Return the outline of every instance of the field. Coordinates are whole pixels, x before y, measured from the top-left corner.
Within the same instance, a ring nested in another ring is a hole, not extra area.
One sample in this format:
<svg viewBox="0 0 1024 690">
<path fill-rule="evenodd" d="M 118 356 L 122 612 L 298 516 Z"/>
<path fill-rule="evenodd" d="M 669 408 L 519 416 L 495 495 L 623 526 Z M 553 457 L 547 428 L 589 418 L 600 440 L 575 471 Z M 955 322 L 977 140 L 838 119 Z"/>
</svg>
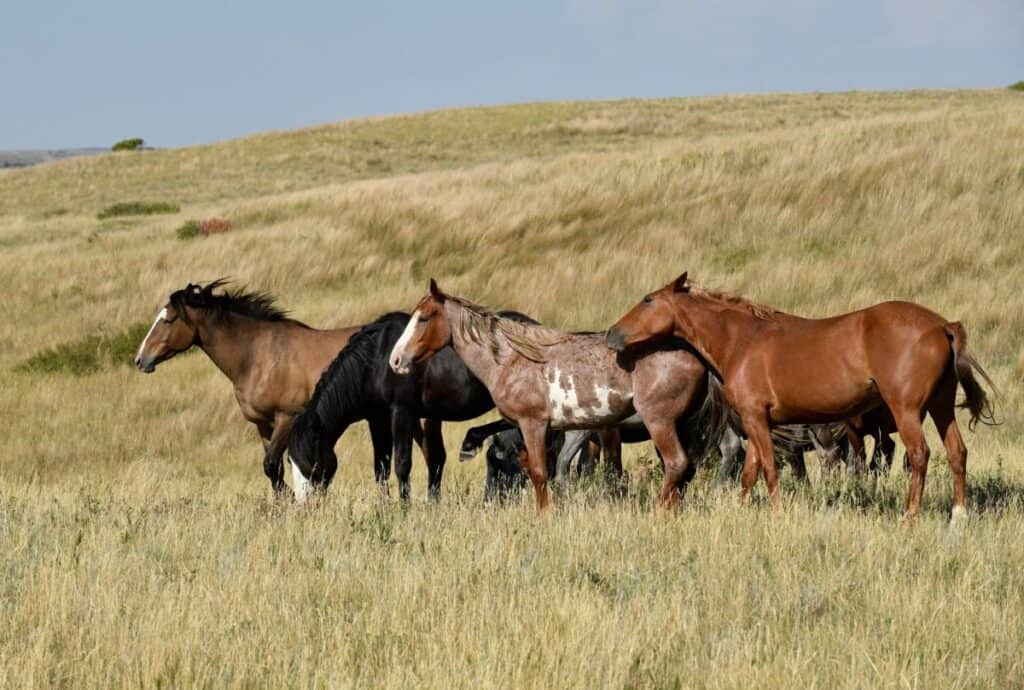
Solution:
<svg viewBox="0 0 1024 690">
<path fill-rule="evenodd" d="M 1010 90 L 789 95 L 521 105 L 346 122 L 192 148 L 72 159 L 0 174 L 0 410 L 0 608 L 0 686 L 7 687 L 873 687 L 1012 687 L 1024 685 L 1024 328 L 1024 95 Z M 910 531 L 898 526 L 907 481 L 898 470 L 878 483 L 820 481 L 812 461 L 812 488 L 784 481 L 785 513 L 773 518 L 759 486 L 756 505 L 740 510 L 735 493 L 712 489 L 706 467 L 677 515 L 656 514 L 650 506 L 657 482 L 650 445 L 628 449 L 629 496 L 612 499 L 597 484 L 574 489 L 545 521 L 537 518 L 528 494 L 504 507 L 483 505 L 483 462 L 457 463 L 455 448 L 466 425 L 448 426 L 450 461 L 440 504 L 426 503 L 424 465 L 416 455 L 412 505 L 381 500 L 374 487 L 366 428 L 354 429 L 339 442 L 340 473 L 326 500 L 305 508 L 277 505 L 270 497 L 255 431 L 241 419 L 228 382 L 200 352 L 178 357 L 144 377 L 114 345 L 137 339 L 174 288 L 223 276 L 275 293 L 294 316 L 314 325 L 359 324 L 387 310 L 412 308 L 433 275 L 445 290 L 494 307 L 519 309 L 561 329 L 604 328 L 642 296 L 686 269 L 693 281 L 805 315 L 834 314 L 893 297 L 916 300 L 966 325 L 973 351 L 999 384 L 999 426 L 966 434 L 972 516 L 949 529 L 950 482 L 940 444 L 929 426 L 932 461 L 922 518 Z M 96 219 L 110 205 L 140 201 L 180 205 L 179 212 Z M 187 219 L 227 218 L 231 231 L 182 241 L 175 232 Z M 69 352 L 89 364 L 62 370 Z"/>
</svg>

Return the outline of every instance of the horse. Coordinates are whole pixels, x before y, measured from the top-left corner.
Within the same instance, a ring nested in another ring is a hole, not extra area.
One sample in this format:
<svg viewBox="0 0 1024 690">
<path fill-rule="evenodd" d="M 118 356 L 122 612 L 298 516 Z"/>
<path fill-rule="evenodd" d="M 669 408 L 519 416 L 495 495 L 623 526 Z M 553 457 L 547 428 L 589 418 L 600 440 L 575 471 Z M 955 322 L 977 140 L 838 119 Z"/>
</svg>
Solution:
<svg viewBox="0 0 1024 690">
<path fill-rule="evenodd" d="M 387 448 L 387 456 L 375 457 L 375 479 L 385 487 L 389 477 L 392 448 L 400 498 L 404 501 L 410 498 L 411 447 L 421 418 L 425 418 L 423 450 L 428 470 L 428 493 L 431 500 L 438 499 L 446 457 L 440 422 L 472 419 L 493 409 L 494 404 L 486 388 L 451 350 L 443 351 L 412 377 L 398 376 L 389 370 L 387 358 L 409 319 L 409 313 L 392 312 L 378 318 L 355 333 L 322 374 L 304 411 L 295 418 L 288 444 L 297 499 L 304 501 L 313 490 L 324 491 L 330 484 L 338 465 L 334 445 L 351 424 L 365 419 L 369 422 L 375 448 Z M 526 322 L 532 321 L 528 316 L 514 312 L 504 312 L 504 318 Z M 511 428 L 506 421 L 492 427 Z"/>
<path fill-rule="evenodd" d="M 545 440 L 548 429 L 601 429 L 604 435 L 614 437 L 617 424 L 639 412 L 665 461 L 666 471 L 659 504 L 669 507 L 677 504 L 695 469 L 688 456 L 700 457 L 707 448 L 709 435 L 698 431 L 721 428 L 703 423 L 724 417 L 702 361 L 679 341 L 659 343 L 660 350 L 641 348 L 617 356 L 605 346 L 602 334 L 571 334 L 541 326 L 515 322 L 460 297 L 445 295 L 431 278 L 428 294 L 420 300 L 388 359 L 392 370 L 404 375 L 450 346 L 488 389 L 501 415 L 519 426 L 527 448 L 524 466 L 533 486 L 537 510 L 543 514 L 549 503 L 548 470 L 545 460 Z M 677 421 L 690 412 L 682 436 L 691 446 L 689 454 L 681 441 Z M 610 458 L 612 466 L 621 464 L 619 458 Z"/>
<path fill-rule="evenodd" d="M 319 331 L 291 318 L 275 305 L 273 297 L 263 292 L 238 290 L 215 292 L 229 281 L 218 279 L 204 286 L 191 284 L 171 294 L 137 349 L 132 363 L 141 371 L 151 374 L 159 364 L 195 346 L 201 349 L 232 382 L 236 399 L 245 419 L 256 426 L 264 447 L 264 470 L 276 497 L 285 498 L 290 492 L 284 480 L 282 458 L 293 419 L 304 407 L 325 368 L 359 328 L 355 326 Z"/>
<path fill-rule="evenodd" d="M 967 333 L 961 323 L 948 320 L 915 302 L 888 301 L 858 311 L 823 319 L 803 319 L 729 294 L 690 286 L 686 272 L 667 285 L 649 294 L 607 331 L 606 342 L 616 352 L 637 344 L 671 335 L 687 340 L 723 378 L 725 398 L 740 417 L 751 444 L 740 479 L 744 504 L 761 468 L 774 512 L 781 510 L 770 428 L 782 424 L 842 421 L 884 405 L 889 409 L 909 455 L 911 478 L 903 519 L 909 525 L 919 513 L 929 455 L 921 424 L 926 414 L 932 418 L 947 451 L 953 486 L 952 521 L 966 513 L 966 449 L 955 416 L 957 385 L 964 389 L 971 430 L 979 422 L 995 424 L 991 403 L 975 372 L 993 389 L 992 380 L 967 350 Z"/>
<path fill-rule="evenodd" d="M 490 438 L 490 444 L 486 453 L 486 478 L 484 499 L 486 503 L 496 500 L 503 502 L 514 491 L 520 490 L 526 486 L 527 475 L 522 471 L 521 454 L 525 452 L 525 445 L 521 432 L 516 428 L 511 428 L 493 434 Z M 549 473 L 554 471 L 556 459 L 564 444 L 566 437 L 565 433 L 557 431 L 549 434 L 546 440 L 546 459 Z"/>
</svg>

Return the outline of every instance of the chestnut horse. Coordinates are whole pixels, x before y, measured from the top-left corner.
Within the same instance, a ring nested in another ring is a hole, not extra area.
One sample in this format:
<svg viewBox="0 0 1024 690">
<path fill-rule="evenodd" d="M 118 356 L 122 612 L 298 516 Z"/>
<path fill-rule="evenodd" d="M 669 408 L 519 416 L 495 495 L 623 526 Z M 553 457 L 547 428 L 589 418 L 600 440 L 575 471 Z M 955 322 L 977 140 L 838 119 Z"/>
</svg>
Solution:
<svg viewBox="0 0 1024 690">
<path fill-rule="evenodd" d="M 954 414 L 957 383 L 964 389 L 972 429 L 977 422 L 994 423 L 991 406 L 975 372 L 991 387 L 993 382 L 967 351 L 965 328 L 915 303 L 892 301 L 836 317 L 804 320 L 727 294 L 691 287 L 686 273 L 646 297 L 607 331 L 607 343 L 614 351 L 670 334 L 690 342 L 722 377 L 726 399 L 739 415 L 751 443 L 741 477 L 745 503 L 761 468 L 774 511 L 781 510 L 770 428 L 779 424 L 842 421 L 884 405 L 889 408 L 908 453 L 912 473 L 904 519 L 911 522 L 919 511 L 930 453 L 921 427 L 925 413 L 930 415 L 947 450 L 953 485 L 953 519 L 966 512 L 966 449 Z"/>
<path fill-rule="evenodd" d="M 665 506 L 677 504 L 695 469 L 687 455 L 702 455 L 710 439 L 684 430 L 683 439 L 700 448 L 684 449 L 676 422 L 697 406 L 700 414 L 687 414 L 686 425 L 706 415 L 724 420 L 725 413 L 716 407 L 718 386 L 706 385 L 707 371 L 699 359 L 676 340 L 675 348 L 653 351 L 636 350 L 617 356 L 605 347 L 603 334 L 569 334 L 537 325 L 517 323 L 461 298 L 444 294 L 431 279 L 429 292 L 418 304 L 390 355 L 390 367 L 402 375 L 449 345 L 487 387 L 502 417 L 519 424 L 526 446 L 525 468 L 532 482 L 538 509 L 544 511 L 549 501 L 545 440 L 548 430 L 590 428 L 607 430 L 639 412 L 665 461 L 665 476 L 660 501 Z M 694 404 L 705 389 L 703 404 Z M 708 424 L 693 425 L 708 430 Z"/>
<path fill-rule="evenodd" d="M 230 291 L 214 292 L 227 281 L 217 280 L 203 286 L 191 284 L 172 293 L 137 350 L 133 364 L 145 373 L 152 373 L 157 365 L 194 346 L 200 347 L 232 382 L 236 399 L 246 420 L 256 425 L 264 446 L 264 470 L 277 496 L 288 496 L 289 490 L 284 481 L 282 459 L 294 417 L 303 410 L 323 372 L 359 327 L 349 327 L 332 330 L 318 330 L 291 319 L 276 306 L 269 295 L 257 292 Z M 390 443 L 385 451 L 390 455 Z"/>
</svg>

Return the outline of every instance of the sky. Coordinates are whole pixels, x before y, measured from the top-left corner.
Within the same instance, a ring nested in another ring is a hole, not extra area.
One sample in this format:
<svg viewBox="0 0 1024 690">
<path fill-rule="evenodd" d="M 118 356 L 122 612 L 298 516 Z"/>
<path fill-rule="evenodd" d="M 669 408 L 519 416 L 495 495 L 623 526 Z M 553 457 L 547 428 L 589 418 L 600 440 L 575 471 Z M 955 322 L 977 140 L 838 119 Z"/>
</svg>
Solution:
<svg viewBox="0 0 1024 690">
<path fill-rule="evenodd" d="M 1024 78 L 1024 0 L 524 0 L 453 2 L 332 1 L 124 0 L 4 0 L 0 5 L 0 150 L 102 146 L 136 135 L 159 147 L 206 143 L 269 129 L 286 129 L 363 116 L 411 112 L 461 106 L 556 100 L 691 96 L 731 93 L 1002 87 Z"/>
</svg>

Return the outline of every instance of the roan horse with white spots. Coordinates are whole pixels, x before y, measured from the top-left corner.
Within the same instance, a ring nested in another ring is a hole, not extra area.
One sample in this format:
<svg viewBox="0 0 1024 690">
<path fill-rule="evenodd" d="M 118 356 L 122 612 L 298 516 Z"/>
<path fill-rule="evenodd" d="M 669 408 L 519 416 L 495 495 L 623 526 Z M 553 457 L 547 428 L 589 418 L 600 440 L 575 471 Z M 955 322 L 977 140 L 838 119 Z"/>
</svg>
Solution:
<svg viewBox="0 0 1024 690">
<path fill-rule="evenodd" d="M 152 373 L 157 365 L 194 346 L 200 347 L 232 382 L 236 398 L 246 420 L 256 425 L 265 449 L 264 470 L 277 496 L 287 496 L 289 491 L 283 477 L 283 456 L 293 419 L 306 405 L 323 371 L 360 326 L 320 331 L 292 319 L 274 305 L 272 298 L 264 293 L 236 291 L 214 292 L 227 281 L 217 280 L 205 286 L 190 285 L 171 294 L 137 351 L 133 363 L 143 372 Z"/>
<path fill-rule="evenodd" d="M 717 387 L 709 384 L 707 372 L 700 360 L 684 347 L 648 352 L 641 350 L 618 356 L 608 349 L 601 334 L 571 334 L 536 325 L 513 322 L 461 298 L 445 295 L 431 279 L 429 293 L 420 301 L 389 358 L 391 369 L 403 374 L 449 345 L 487 387 L 502 417 L 518 424 L 526 445 L 525 469 L 533 485 L 538 509 L 543 511 L 549 501 L 545 440 L 548 429 L 609 428 L 639 412 L 665 461 L 665 478 L 659 502 L 666 507 L 677 504 L 695 468 L 682 444 L 677 423 L 686 414 L 695 433 L 683 433 L 683 438 L 696 446 L 689 454 L 702 455 L 712 440 L 700 432 L 723 427 L 718 424 L 706 424 L 707 418 L 725 418 L 715 404 Z"/>
<path fill-rule="evenodd" d="M 750 443 L 741 479 L 745 501 L 761 469 L 774 510 L 780 510 L 771 428 L 782 424 L 842 421 L 886 405 L 908 452 L 911 475 L 904 520 L 910 523 L 919 512 L 929 454 L 922 427 L 923 416 L 930 415 L 945 446 L 953 482 L 953 520 L 966 511 L 966 451 L 955 416 L 957 385 L 964 389 L 971 428 L 977 421 L 994 422 L 987 394 L 975 377 L 975 372 L 991 386 L 993 382 L 967 351 L 965 328 L 915 303 L 891 301 L 832 318 L 805 319 L 782 313 L 735 296 L 691 287 L 685 274 L 647 296 L 607 331 L 607 345 L 619 351 L 653 339 L 676 336 L 692 344 L 721 376 L 727 401 L 739 414 Z"/>
</svg>

